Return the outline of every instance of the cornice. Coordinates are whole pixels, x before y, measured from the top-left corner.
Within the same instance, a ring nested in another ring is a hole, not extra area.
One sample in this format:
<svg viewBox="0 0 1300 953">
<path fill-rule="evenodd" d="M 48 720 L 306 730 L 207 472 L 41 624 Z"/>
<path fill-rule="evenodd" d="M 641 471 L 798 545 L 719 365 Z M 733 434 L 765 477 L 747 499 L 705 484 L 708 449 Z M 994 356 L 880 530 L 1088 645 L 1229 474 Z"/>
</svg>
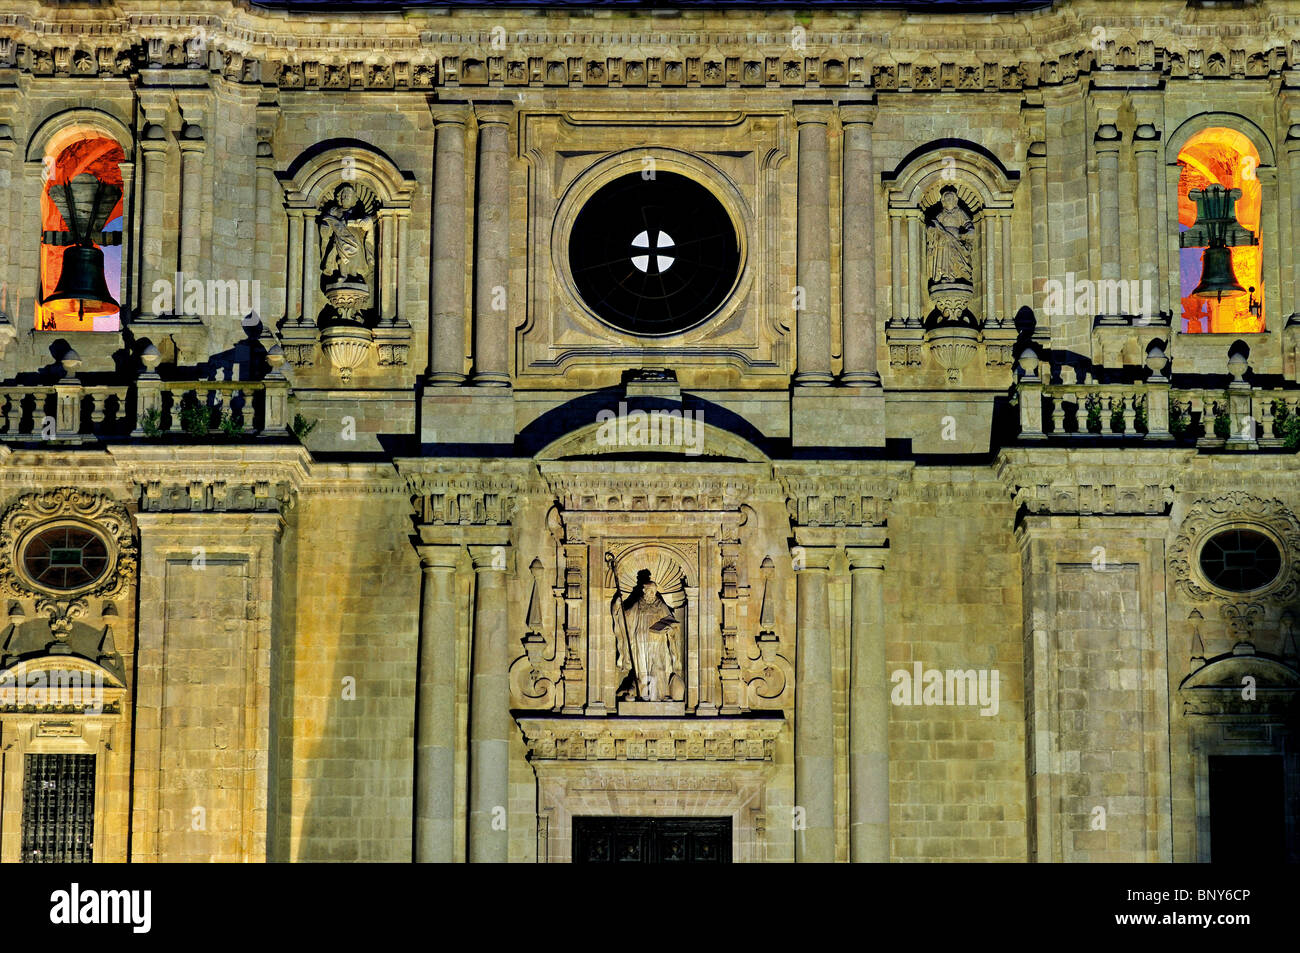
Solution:
<svg viewBox="0 0 1300 953">
<path fill-rule="evenodd" d="M 0 65 L 36 76 L 122 76 L 171 71 L 214 73 L 232 82 L 329 91 L 432 89 L 436 87 L 714 87 L 1006 91 L 1069 84 L 1087 76 L 1157 75 L 1173 78 L 1266 77 L 1300 69 L 1300 4 L 1280 2 L 1233 10 L 1187 10 L 1186 3 L 1160 0 L 1138 7 L 1120 0 L 1061 3 L 1048 10 L 1010 15 L 929 15 L 883 10 L 817 10 L 804 22 L 777 11 L 745 9 L 684 10 L 676 16 L 594 16 L 558 11 L 467 9 L 355 14 L 291 13 L 218 0 L 198 0 L 178 9 L 162 9 L 147 0 L 122 0 L 108 7 L 51 7 L 29 0 L 0 15 Z"/>
<path fill-rule="evenodd" d="M 1164 516 L 1174 503 L 1179 478 L 1197 452 L 1193 449 L 1146 450 L 1136 448 L 1121 450 L 1098 450 L 1047 448 L 1012 448 L 1000 452 L 995 464 L 996 473 L 1016 506 L 1033 515 L 1073 516 L 1129 515 Z"/>
</svg>

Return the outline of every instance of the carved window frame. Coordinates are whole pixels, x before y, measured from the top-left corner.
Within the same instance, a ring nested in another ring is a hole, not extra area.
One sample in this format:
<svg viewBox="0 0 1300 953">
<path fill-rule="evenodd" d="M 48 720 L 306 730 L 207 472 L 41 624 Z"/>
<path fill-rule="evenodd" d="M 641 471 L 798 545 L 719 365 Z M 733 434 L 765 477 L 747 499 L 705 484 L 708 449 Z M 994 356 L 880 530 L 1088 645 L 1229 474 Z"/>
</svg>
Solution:
<svg viewBox="0 0 1300 953">
<path fill-rule="evenodd" d="M 751 247 L 756 227 L 755 215 L 740 190 L 719 167 L 696 155 L 664 147 L 643 147 L 624 150 L 606 156 L 581 173 L 568 185 L 558 201 L 550 233 L 551 262 L 559 293 L 569 307 L 596 335 L 613 338 L 630 346 L 644 346 L 648 340 L 659 346 L 691 343 L 709 337 L 715 328 L 726 323 L 745 301 L 753 284 L 755 271 Z M 679 332 L 648 337 L 621 328 L 597 314 L 583 299 L 570 268 L 569 239 L 578 215 L 598 190 L 628 174 L 640 174 L 647 167 L 678 174 L 702 186 L 720 203 L 730 218 L 739 244 L 739 263 L 735 280 L 718 307 L 704 319 Z"/>
<path fill-rule="evenodd" d="M 1279 604 L 1300 593 L 1300 521 L 1281 501 L 1263 499 L 1241 491 L 1213 499 L 1200 499 L 1190 507 L 1170 548 L 1169 564 L 1177 587 L 1192 601 L 1225 604 L 1256 602 Z M 1224 531 L 1234 529 L 1252 530 L 1269 538 L 1278 547 L 1282 564 L 1277 576 L 1267 585 L 1248 592 L 1238 592 L 1220 588 L 1206 577 L 1200 565 L 1201 552 L 1207 542 Z"/>
</svg>

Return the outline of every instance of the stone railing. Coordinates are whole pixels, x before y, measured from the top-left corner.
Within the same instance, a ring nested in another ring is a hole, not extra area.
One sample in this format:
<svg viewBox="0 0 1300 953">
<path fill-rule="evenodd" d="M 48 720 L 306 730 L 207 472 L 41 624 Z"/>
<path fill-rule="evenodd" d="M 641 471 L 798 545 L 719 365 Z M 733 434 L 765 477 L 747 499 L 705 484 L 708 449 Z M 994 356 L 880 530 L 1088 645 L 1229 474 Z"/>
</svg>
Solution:
<svg viewBox="0 0 1300 953">
<path fill-rule="evenodd" d="M 259 436 L 285 434 L 288 430 L 287 410 L 289 383 L 280 370 L 284 358 L 277 352 L 269 356 L 273 371 L 260 381 L 163 381 L 154 370 L 159 354 L 151 346 L 143 357 L 145 368 L 134 384 L 86 385 L 75 375 L 82 362 L 73 350 L 62 359 L 64 376 L 55 383 L 17 386 L 0 385 L 0 441 L 23 442 L 54 440 L 70 442 L 91 439 L 157 436 L 166 434 Z"/>
<path fill-rule="evenodd" d="M 1174 388 L 1162 372 L 1167 361 L 1160 349 L 1154 347 L 1146 364 L 1152 371 L 1145 381 L 1129 383 L 1047 383 L 1038 375 L 1039 360 L 1033 351 L 1022 352 L 1019 360 L 1021 375 L 1015 389 L 1021 440 L 1066 440 L 1116 438 L 1144 441 L 1196 440 L 1198 446 L 1243 449 L 1294 446 L 1300 441 L 1300 390 L 1268 389 L 1255 386 L 1242 379 L 1246 366 L 1245 359 L 1234 355 L 1229 362 L 1230 383 L 1222 388 Z"/>
</svg>

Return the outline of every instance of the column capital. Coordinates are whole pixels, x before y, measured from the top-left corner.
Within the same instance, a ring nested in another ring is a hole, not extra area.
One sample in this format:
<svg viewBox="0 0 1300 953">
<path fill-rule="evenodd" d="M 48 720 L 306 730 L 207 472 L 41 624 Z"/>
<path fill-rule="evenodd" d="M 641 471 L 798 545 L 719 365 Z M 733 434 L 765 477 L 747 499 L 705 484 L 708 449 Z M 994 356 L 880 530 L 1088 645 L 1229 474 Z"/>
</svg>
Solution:
<svg viewBox="0 0 1300 953">
<path fill-rule="evenodd" d="M 463 126 L 467 123 L 470 112 L 469 103 L 457 101 L 443 101 L 441 102 L 431 102 L 429 106 L 432 117 L 436 125 L 459 125 Z"/>
<path fill-rule="evenodd" d="M 828 124 L 835 111 L 833 104 L 827 101 L 795 101 L 793 105 L 793 114 L 797 125 L 818 124 L 824 125 Z"/>
<path fill-rule="evenodd" d="M 1288 151 L 1293 151 L 1300 148 L 1300 122 L 1289 126 L 1285 140 Z"/>
<path fill-rule="evenodd" d="M 1117 151 L 1123 137 L 1114 123 L 1104 123 L 1099 125 L 1094 137 L 1094 141 L 1098 150 Z"/>
<path fill-rule="evenodd" d="M 1153 152 L 1158 149 L 1161 137 L 1159 130 L 1151 123 L 1142 123 L 1135 129 L 1133 140 L 1133 149 L 1138 152 Z"/>
<path fill-rule="evenodd" d="M 155 123 L 148 123 L 142 128 L 138 143 L 140 148 L 146 153 L 164 151 L 167 147 L 167 141 L 165 129 L 162 125 Z"/>
<path fill-rule="evenodd" d="M 813 571 L 828 571 L 837 551 L 835 546 L 806 546 L 797 544 L 790 547 L 790 553 L 795 574 Z"/>
<path fill-rule="evenodd" d="M 486 544 L 470 544 L 468 548 L 474 571 L 478 573 L 491 572 L 506 572 L 510 571 L 513 556 L 513 552 L 507 541 L 496 545 Z"/>
<path fill-rule="evenodd" d="M 514 103 L 509 101 L 485 101 L 473 103 L 473 108 L 476 119 L 479 125 L 496 124 L 508 124 L 513 120 L 515 113 Z"/>
<path fill-rule="evenodd" d="M 182 152 L 195 151 L 202 151 L 206 145 L 202 129 L 197 123 L 186 123 L 182 128 L 179 139 L 179 145 Z"/>
<path fill-rule="evenodd" d="M 415 549 L 420 558 L 422 571 L 428 572 L 436 570 L 453 571 L 457 568 L 464 550 L 462 546 L 447 544 L 416 544 Z"/>
<path fill-rule="evenodd" d="M 878 107 L 874 102 L 852 101 L 850 102 L 840 102 L 838 108 L 840 120 L 843 125 L 858 124 L 872 125 L 876 119 Z"/>
<path fill-rule="evenodd" d="M 889 551 L 887 548 L 875 547 L 847 547 L 846 550 L 850 571 L 854 573 L 861 571 L 872 571 L 881 572 L 885 570 Z"/>
</svg>

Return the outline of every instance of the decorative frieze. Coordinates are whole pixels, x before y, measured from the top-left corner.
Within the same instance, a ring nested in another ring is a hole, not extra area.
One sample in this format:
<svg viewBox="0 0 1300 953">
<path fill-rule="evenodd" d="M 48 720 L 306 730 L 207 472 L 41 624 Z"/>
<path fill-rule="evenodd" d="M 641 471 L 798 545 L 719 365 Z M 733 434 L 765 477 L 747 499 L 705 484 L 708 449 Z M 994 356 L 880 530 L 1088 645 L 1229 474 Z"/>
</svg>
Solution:
<svg viewBox="0 0 1300 953">
<path fill-rule="evenodd" d="M 531 761 L 773 761 L 776 741 L 785 725 L 780 718 L 711 720 L 703 723 L 685 719 L 652 719 L 620 718 L 615 722 L 593 724 L 590 720 L 553 718 L 519 718 L 518 723 L 522 731 Z"/>
</svg>

